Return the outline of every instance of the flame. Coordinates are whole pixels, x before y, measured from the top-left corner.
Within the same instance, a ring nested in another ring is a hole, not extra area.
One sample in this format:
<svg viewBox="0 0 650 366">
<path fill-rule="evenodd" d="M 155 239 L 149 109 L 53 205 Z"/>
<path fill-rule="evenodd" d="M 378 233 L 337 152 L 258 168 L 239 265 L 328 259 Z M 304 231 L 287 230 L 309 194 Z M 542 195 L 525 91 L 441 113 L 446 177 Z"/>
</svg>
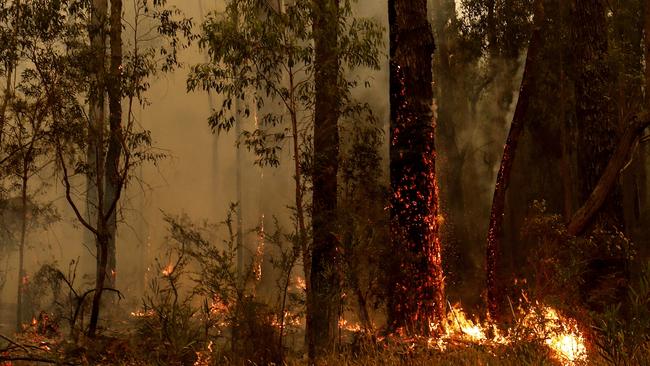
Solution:
<svg viewBox="0 0 650 366">
<path fill-rule="evenodd" d="M 149 309 L 145 311 L 143 310 L 139 310 L 131 312 L 130 315 L 133 317 L 139 318 L 146 317 L 150 317 L 155 315 L 155 311 L 153 309 Z"/>
<path fill-rule="evenodd" d="M 222 301 L 216 298 L 216 297 L 211 300 L 211 302 L 209 308 L 209 313 L 212 315 L 224 315 L 228 314 L 229 310 L 229 306 Z"/>
<path fill-rule="evenodd" d="M 561 316 L 554 308 L 536 303 L 536 307 L 532 309 L 528 315 L 522 322 L 530 326 L 540 337 L 544 339 L 544 343 L 549 347 L 559 361 L 567 365 L 570 365 L 578 361 L 583 361 L 587 359 L 587 354 L 584 337 L 580 331 L 576 321 L 572 319 Z M 541 322 L 538 313 L 541 313 Z"/>
<path fill-rule="evenodd" d="M 162 269 L 162 275 L 165 276 L 170 276 L 172 272 L 173 274 L 174 268 L 174 267 L 172 263 L 170 263 Z"/>
<path fill-rule="evenodd" d="M 197 358 L 193 365 L 194 366 L 208 366 L 212 364 L 213 341 L 210 341 L 207 346 L 207 350 L 202 351 L 198 351 L 196 352 Z"/>
<path fill-rule="evenodd" d="M 258 243 L 257 244 L 256 252 L 254 257 L 253 270 L 255 277 L 256 281 L 260 281 L 262 277 L 262 264 L 264 256 L 265 239 L 264 222 L 264 214 L 262 214 L 260 221 L 260 226 L 257 239 Z"/>
<path fill-rule="evenodd" d="M 296 327 L 304 325 L 304 317 L 303 317 L 288 310 L 284 310 L 284 327 L 291 326 Z M 276 315 L 271 321 L 271 325 L 274 327 L 279 328 L 281 327 L 281 321 Z"/>
<path fill-rule="evenodd" d="M 526 307 L 520 306 L 517 311 L 518 320 L 513 327 L 504 332 L 500 331 L 495 323 L 488 321 L 482 322 L 470 319 L 459 304 L 450 305 L 450 310 L 447 314 L 446 325 L 443 336 L 427 338 L 426 342 L 428 347 L 444 350 L 451 344 L 465 344 L 470 343 L 490 346 L 509 345 L 519 341 L 530 340 L 539 340 L 549 349 L 556 360 L 564 365 L 573 365 L 578 362 L 586 361 L 588 356 L 584 337 L 575 320 L 561 315 L 556 309 L 536 302 Z M 431 324 L 432 329 L 438 328 L 435 324 Z"/>
<path fill-rule="evenodd" d="M 296 276 L 295 281 L 295 287 L 303 291 L 307 290 L 306 289 L 306 283 L 304 278 L 300 276 Z"/>
<path fill-rule="evenodd" d="M 339 319 L 338 326 L 339 324 L 339 328 L 355 333 L 360 332 L 364 329 L 362 327 L 359 323 L 353 322 L 349 322 L 348 320 L 344 319 Z"/>
</svg>

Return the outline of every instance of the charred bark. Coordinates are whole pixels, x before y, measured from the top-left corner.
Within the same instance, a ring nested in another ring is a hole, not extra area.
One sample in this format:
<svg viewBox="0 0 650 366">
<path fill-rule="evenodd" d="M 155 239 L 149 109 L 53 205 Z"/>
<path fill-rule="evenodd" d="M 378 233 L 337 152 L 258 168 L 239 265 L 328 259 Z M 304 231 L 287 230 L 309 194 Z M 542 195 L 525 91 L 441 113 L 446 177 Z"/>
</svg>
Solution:
<svg viewBox="0 0 650 366">
<path fill-rule="evenodd" d="M 340 113 L 339 86 L 340 61 L 338 51 L 339 0 L 315 0 L 313 12 L 313 28 L 315 47 L 315 102 L 314 135 L 313 198 L 312 218 L 313 240 L 311 263 L 309 302 L 310 308 L 307 314 L 308 351 L 311 362 L 327 352 L 333 350 L 338 329 L 338 323 L 340 296 L 340 281 L 338 272 L 337 227 L 337 185 L 339 142 L 338 121 Z"/>
<path fill-rule="evenodd" d="M 391 245 L 394 256 L 389 273 L 390 283 L 388 303 L 389 327 L 395 330 L 404 329 L 409 332 L 430 333 L 432 323 L 440 322 L 444 317 L 444 280 L 439 233 L 438 195 L 435 168 L 435 123 L 432 111 L 433 94 L 432 81 L 432 58 L 435 46 L 432 30 L 427 18 L 427 2 L 423 0 L 412 1 L 398 0 L 389 0 L 390 50 L 390 175 L 393 194 L 391 199 L 390 216 Z"/>
</svg>

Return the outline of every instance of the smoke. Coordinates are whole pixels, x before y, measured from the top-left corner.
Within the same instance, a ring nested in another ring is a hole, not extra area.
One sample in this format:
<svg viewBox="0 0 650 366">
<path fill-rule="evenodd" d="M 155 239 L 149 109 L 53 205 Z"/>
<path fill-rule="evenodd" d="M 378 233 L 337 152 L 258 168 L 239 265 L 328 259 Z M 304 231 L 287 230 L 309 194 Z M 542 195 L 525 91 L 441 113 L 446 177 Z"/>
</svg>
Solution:
<svg viewBox="0 0 650 366">
<path fill-rule="evenodd" d="M 220 96 L 203 92 L 186 93 L 186 83 L 189 66 L 206 61 L 196 44 L 180 54 L 183 67 L 171 73 L 161 75 L 152 81 L 146 96 L 151 105 L 134 107 L 135 123 L 151 132 L 154 148 L 168 156 L 154 164 L 146 164 L 135 169 L 120 203 L 117 243 L 117 287 L 126 297 L 122 303 L 137 306 L 150 278 L 154 275 L 154 259 L 162 256 L 167 246 L 167 227 L 163 215 L 186 215 L 194 222 L 208 221 L 216 223 L 225 219 L 230 204 L 241 200 L 243 242 L 248 252 L 255 253 L 259 239 L 255 229 L 263 225 L 269 232 L 276 220 L 288 232 L 292 226 L 292 212 L 294 185 L 291 161 L 293 152 L 288 141 L 283 147 L 278 168 L 254 166 L 255 156 L 241 145 L 241 161 L 237 160 L 236 136 L 234 132 L 213 134 L 207 122 L 212 106 L 221 105 Z M 45 264 L 54 263 L 65 272 L 72 261 L 78 262 L 77 285 L 92 283 L 94 276 L 94 248 L 76 219 L 64 196 L 64 192 L 58 177 L 45 178 L 51 185 L 40 201 L 52 203 L 61 218 L 45 228 L 29 231 L 24 267 L 30 276 Z M 372 88 L 359 87 L 352 92 L 357 100 L 370 102 L 377 117 L 387 133 L 388 119 L 388 73 L 386 49 L 380 71 L 358 70 L 354 76 L 371 82 Z M 12 320 L 13 310 L 8 305 L 15 302 L 17 287 L 17 254 L 13 250 L 9 256 L 2 255 L 2 266 L 8 263 L 6 283 L 0 292 L 0 313 L 6 313 L 0 320 L 7 329 L 11 329 Z M 202 16 L 211 11 L 224 9 L 224 1 L 205 0 L 199 1 L 169 0 L 167 5 L 176 6 L 192 19 L 198 32 Z M 354 5 L 355 15 L 377 19 L 387 28 L 387 8 L 375 6 L 374 1 L 364 0 Z M 255 128 L 255 112 L 248 118 L 242 118 L 242 131 Z M 125 2 L 125 18 L 133 17 L 131 2 Z M 240 193 L 236 185 L 238 165 L 241 173 Z M 77 199 L 79 207 L 84 207 L 83 196 Z M 387 144 L 383 152 L 387 164 Z M 74 184 L 84 186 L 83 178 Z M 129 41 L 125 41 L 125 47 L 131 47 Z M 223 231 L 214 236 L 226 235 Z"/>
</svg>

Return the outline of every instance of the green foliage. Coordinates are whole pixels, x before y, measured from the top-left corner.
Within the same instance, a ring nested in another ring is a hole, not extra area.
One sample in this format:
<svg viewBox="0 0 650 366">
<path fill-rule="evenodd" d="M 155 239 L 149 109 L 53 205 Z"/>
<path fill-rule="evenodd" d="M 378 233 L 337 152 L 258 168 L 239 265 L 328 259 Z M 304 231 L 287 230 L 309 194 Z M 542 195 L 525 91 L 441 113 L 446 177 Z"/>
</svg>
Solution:
<svg viewBox="0 0 650 366">
<path fill-rule="evenodd" d="M 522 234 L 524 240 L 529 240 L 535 248 L 528 259 L 531 263 L 531 270 L 529 274 L 534 280 L 530 287 L 535 298 L 551 300 L 552 304 L 560 304 L 564 303 L 567 308 L 576 305 L 580 302 L 580 289 L 584 283 L 584 273 L 586 273 L 589 251 L 587 246 L 582 242 L 570 237 L 566 233 L 566 228 L 561 215 L 547 213 L 545 201 L 535 201 L 531 207 L 531 213 L 526 220 Z"/>
<path fill-rule="evenodd" d="M 163 309 L 172 309 L 162 312 L 174 314 L 188 320 L 183 325 L 185 329 L 202 330 L 201 337 L 197 336 L 180 337 L 181 339 L 194 340 L 206 344 L 211 341 L 219 345 L 215 352 L 217 357 L 227 357 L 232 360 L 237 360 L 245 355 L 246 358 L 259 363 L 277 362 L 280 357 L 277 330 L 273 325 L 276 315 L 267 304 L 257 298 L 255 290 L 258 259 L 253 254 L 253 259 L 242 269 L 237 268 L 237 238 L 232 226 L 236 205 L 231 205 L 225 220 L 218 226 L 205 224 L 197 225 L 191 223 L 187 217 L 174 218 L 170 216 L 164 217 L 170 228 L 169 239 L 177 259 L 166 266 L 159 266 L 169 284 L 166 288 L 152 288 L 152 293 L 165 294 L 166 297 L 157 301 L 158 308 L 145 304 L 145 315 L 147 309 L 152 309 L 154 314 L 160 314 Z M 180 275 L 186 267 L 191 282 L 191 287 L 183 297 L 179 290 Z M 225 230 L 227 235 L 220 243 L 206 239 L 220 228 Z M 200 308 L 193 306 L 197 301 L 203 304 Z M 170 324 L 170 330 L 182 325 Z M 173 308 L 178 308 L 179 312 L 174 312 Z"/>
<path fill-rule="evenodd" d="M 293 132 L 286 125 L 287 117 L 296 124 L 303 141 L 307 142 L 313 115 L 314 99 L 313 81 L 314 59 L 312 24 L 313 14 L 312 1 L 298 0 L 285 5 L 283 9 L 278 9 L 264 0 L 229 1 L 225 13 L 211 13 L 203 24 L 199 45 L 208 52 L 210 62 L 194 66 L 187 82 L 188 90 L 212 90 L 224 96 L 223 102 L 210 117 L 209 122 L 215 132 L 227 131 L 232 128 L 238 115 L 248 117 L 259 110 L 258 125 L 254 131 L 242 131 L 241 142 L 258 156 L 257 164 L 277 166 L 282 143 Z M 341 64 L 348 72 L 362 67 L 375 69 L 379 68 L 383 29 L 374 20 L 353 18 L 350 1 L 341 3 L 339 24 L 340 28 L 338 52 L 341 56 Z M 349 96 L 349 91 L 358 85 L 358 80 L 341 78 L 340 92 L 345 112 L 352 113 L 359 109 Z"/>
<path fill-rule="evenodd" d="M 339 209 L 339 216 L 341 231 L 341 239 L 343 284 L 348 294 L 344 299 L 349 309 L 357 315 L 366 331 L 373 331 L 374 326 L 370 314 L 382 305 L 385 298 L 386 281 L 384 260 L 388 252 L 388 217 L 384 207 L 388 196 L 388 191 L 381 167 L 382 159 L 379 152 L 383 141 L 382 131 L 378 127 L 373 115 L 365 120 L 359 120 L 350 126 L 345 125 L 341 132 L 342 140 L 340 192 Z"/>
<path fill-rule="evenodd" d="M 647 353 L 650 340 L 650 262 L 646 262 L 639 269 L 638 273 L 634 273 L 633 278 L 627 292 L 627 298 L 625 302 L 608 306 L 604 312 L 592 314 L 594 321 L 594 329 L 596 333 L 595 345 L 604 359 L 616 365 L 647 364 L 648 360 Z"/>
<path fill-rule="evenodd" d="M 40 317 L 44 314 L 48 316 L 48 322 L 60 327 L 62 332 L 66 330 L 73 341 L 77 341 L 84 330 L 84 321 L 88 314 L 91 295 L 95 290 L 77 282 L 77 272 L 78 260 L 71 260 L 66 273 L 60 270 L 56 263 L 42 265 L 38 271 L 29 279 L 24 290 L 25 323 L 33 318 Z M 115 289 L 110 290 L 118 293 L 118 297 L 122 296 Z"/>
<path fill-rule="evenodd" d="M 506 58 L 517 58 L 521 50 L 525 48 L 530 35 L 530 31 L 533 0 L 517 1 L 513 2 L 507 1 L 481 0 L 462 0 L 462 29 L 466 35 L 477 40 L 471 43 L 481 46 L 484 50 L 495 50 Z M 494 40 L 497 44 L 491 44 Z"/>
<path fill-rule="evenodd" d="M 201 323 L 194 318 L 198 314 L 198 309 L 192 306 L 192 297 L 181 292 L 181 278 L 186 272 L 188 261 L 182 248 L 178 252 L 171 248 L 168 253 L 168 264 L 156 263 L 156 271 L 159 275 L 151 280 L 148 291 L 143 300 L 143 310 L 136 314 L 138 334 L 149 345 L 154 345 L 154 347 L 148 347 L 151 352 L 149 359 L 157 365 L 184 365 L 193 363 L 202 341 L 205 337 Z"/>
<path fill-rule="evenodd" d="M 295 269 L 300 261 L 300 244 L 298 236 L 294 233 L 288 234 L 284 232 L 277 219 L 274 217 L 274 231 L 265 234 L 265 240 L 276 248 L 275 253 L 270 255 L 269 260 L 274 270 L 275 283 L 277 291 L 275 322 L 278 326 L 280 352 L 284 352 L 284 343 L 283 339 L 288 335 L 298 332 L 300 321 L 305 315 L 306 298 L 305 289 L 301 287 L 306 284 L 303 277 L 303 285 L 299 284 L 295 277 Z"/>
</svg>

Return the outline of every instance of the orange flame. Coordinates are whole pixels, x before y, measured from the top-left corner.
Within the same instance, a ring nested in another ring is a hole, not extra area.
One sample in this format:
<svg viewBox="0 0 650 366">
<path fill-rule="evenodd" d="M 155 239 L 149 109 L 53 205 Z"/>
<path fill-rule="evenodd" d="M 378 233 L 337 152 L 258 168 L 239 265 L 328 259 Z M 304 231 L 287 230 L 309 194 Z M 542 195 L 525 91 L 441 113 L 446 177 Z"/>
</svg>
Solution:
<svg viewBox="0 0 650 366">
<path fill-rule="evenodd" d="M 171 263 L 162 269 L 162 275 L 165 276 L 170 276 L 172 272 L 173 274 L 174 268 L 173 263 L 172 265 Z"/>
<path fill-rule="evenodd" d="M 564 317 L 554 308 L 535 302 L 527 310 L 519 306 L 517 325 L 502 333 L 496 324 L 488 321 L 482 323 L 477 320 L 470 319 L 459 304 L 452 305 L 447 315 L 445 332 L 442 337 L 427 339 L 427 345 L 432 348 L 446 349 L 449 344 L 455 341 L 484 345 L 508 345 L 526 339 L 532 340 L 537 339 L 547 346 L 556 360 L 564 365 L 572 365 L 578 362 L 586 361 L 588 356 L 583 335 L 574 319 Z"/>
</svg>

